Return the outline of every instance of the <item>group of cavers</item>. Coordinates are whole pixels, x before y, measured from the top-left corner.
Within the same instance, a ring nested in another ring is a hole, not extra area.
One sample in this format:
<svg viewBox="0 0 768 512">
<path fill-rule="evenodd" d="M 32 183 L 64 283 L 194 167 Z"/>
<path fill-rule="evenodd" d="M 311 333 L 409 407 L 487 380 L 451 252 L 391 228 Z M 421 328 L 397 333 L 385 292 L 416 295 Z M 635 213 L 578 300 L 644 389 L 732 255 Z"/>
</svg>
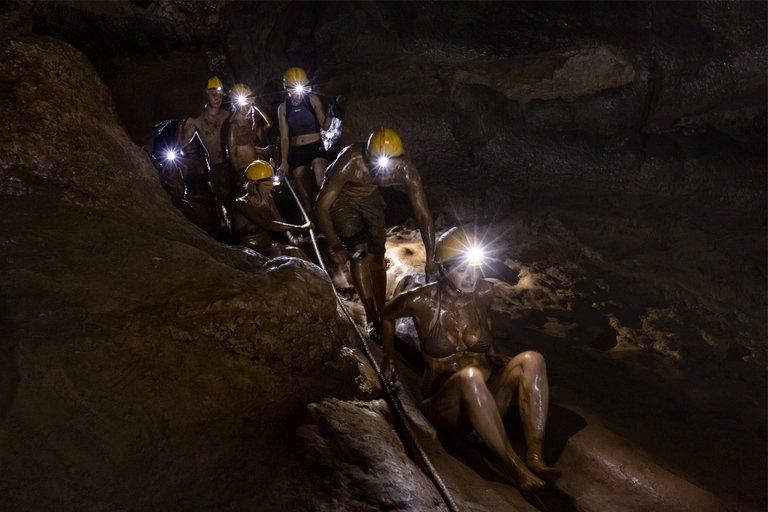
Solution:
<svg viewBox="0 0 768 512">
<path fill-rule="evenodd" d="M 325 109 L 320 98 L 311 92 L 306 74 L 299 68 L 288 69 L 282 79 L 288 98 L 278 106 L 279 145 L 268 145 L 266 136 L 274 121 L 256 104 L 248 86 L 236 83 L 229 93 L 232 111 L 220 109 L 224 96 L 223 83 L 214 76 L 207 83 L 207 104 L 201 116 L 180 121 L 174 132 L 175 146 L 183 149 L 185 161 L 182 185 L 168 185 L 176 165 L 167 156 L 160 170 L 172 195 L 182 193 L 184 205 L 212 235 L 226 242 L 226 232 L 237 243 L 271 258 L 283 255 L 310 260 L 300 246 L 304 241 L 292 234 L 317 229 L 322 233 L 324 258 L 331 268 L 348 268 L 364 311 L 371 337 L 383 343 L 384 355 L 381 367 L 385 380 L 396 381 L 395 320 L 408 316 L 414 322 L 425 367 L 421 391 L 421 410 L 436 426 L 462 433 L 476 431 L 501 461 L 500 469 L 525 492 L 532 491 L 560 474 L 543 461 L 542 446 L 548 408 L 548 385 L 544 360 L 538 352 L 527 351 L 512 357 L 494 352 L 489 315 L 494 293 L 492 283 L 482 278 L 483 257 L 481 242 L 472 233 L 455 226 L 435 239 L 435 229 L 419 173 L 412 160 L 405 155 L 400 136 L 391 128 L 374 129 L 367 141 L 344 147 L 329 166 L 321 132 L 330 128 L 332 117 L 343 118 L 343 108 L 334 100 Z M 379 187 L 394 187 L 408 195 L 424 243 L 426 258 L 424 279 L 403 280 L 390 300 L 386 302 L 385 203 Z M 293 181 L 304 223 L 285 223 L 272 196 L 274 186 Z M 501 419 L 514 404 L 519 408 L 526 444 L 526 454 L 521 457 L 514 452 Z M 201 199 L 206 193 L 214 202 Z M 280 243 L 272 236 L 285 236 Z"/>
</svg>

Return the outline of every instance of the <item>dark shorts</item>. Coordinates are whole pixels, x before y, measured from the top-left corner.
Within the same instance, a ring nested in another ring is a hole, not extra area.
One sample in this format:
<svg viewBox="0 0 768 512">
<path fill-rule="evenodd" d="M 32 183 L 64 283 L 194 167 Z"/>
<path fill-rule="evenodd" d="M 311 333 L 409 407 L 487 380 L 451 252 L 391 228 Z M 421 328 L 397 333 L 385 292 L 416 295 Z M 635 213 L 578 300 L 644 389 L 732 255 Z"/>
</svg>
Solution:
<svg viewBox="0 0 768 512">
<path fill-rule="evenodd" d="M 375 190 L 371 195 L 358 198 L 352 198 L 340 193 L 331 208 L 330 212 L 334 227 L 341 241 L 349 251 L 363 243 L 367 245 L 367 252 L 373 254 L 381 254 L 385 253 L 386 232 L 384 211 L 386 204 L 378 190 Z"/>
<path fill-rule="evenodd" d="M 228 163 L 220 163 L 216 164 L 211 164 L 209 178 L 212 192 L 218 203 L 227 205 L 231 200 L 232 196 L 236 194 L 237 184 L 230 166 Z"/>
<path fill-rule="evenodd" d="M 198 196 L 210 194 L 210 190 L 207 175 L 203 174 L 188 174 L 186 181 L 187 196 Z"/>
<path fill-rule="evenodd" d="M 310 166 L 313 160 L 319 158 L 327 159 L 327 155 L 322 139 L 309 144 L 298 146 L 291 146 L 289 150 L 289 160 L 292 169 L 303 166 Z"/>
</svg>

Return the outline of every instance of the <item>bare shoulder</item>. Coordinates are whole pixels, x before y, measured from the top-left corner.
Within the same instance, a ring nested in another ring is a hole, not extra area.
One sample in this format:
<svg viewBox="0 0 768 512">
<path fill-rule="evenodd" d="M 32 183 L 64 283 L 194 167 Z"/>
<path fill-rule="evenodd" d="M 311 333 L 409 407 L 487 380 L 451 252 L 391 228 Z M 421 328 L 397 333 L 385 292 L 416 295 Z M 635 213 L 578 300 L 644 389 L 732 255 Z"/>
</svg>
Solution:
<svg viewBox="0 0 768 512">
<path fill-rule="evenodd" d="M 342 149 L 335 160 L 330 164 L 328 174 L 335 173 L 333 174 L 347 173 L 351 172 L 355 166 L 356 160 L 362 159 L 362 150 L 363 152 L 362 144 L 353 144 Z"/>
<path fill-rule="evenodd" d="M 438 283 L 430 283 L 413 288 L 405 290 L 395 296 L 382 308 L 381 312 L 382 318 L 390 317 L 397 318 L 407 316 L 419 315 L 423 312 L 428 312 L 433 310 L 438 296 Z"/>
<path fill-rule="evenodd" d="M 313 94 L 310 94 L 309 97 L 310 103 L 313 107 L 317 107 L 318 106 L 322 107 L 322 103 L 320 99 L 317 95 Z"/>
</svg>

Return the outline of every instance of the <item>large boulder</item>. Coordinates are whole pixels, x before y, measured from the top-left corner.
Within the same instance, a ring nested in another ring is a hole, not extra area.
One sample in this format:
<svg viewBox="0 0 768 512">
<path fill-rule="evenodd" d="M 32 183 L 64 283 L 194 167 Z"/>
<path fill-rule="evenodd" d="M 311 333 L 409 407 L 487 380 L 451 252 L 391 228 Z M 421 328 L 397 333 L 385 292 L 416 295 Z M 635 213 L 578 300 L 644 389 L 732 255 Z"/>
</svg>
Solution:
<svg viewBox="0 0 768 512">
<path fill-rule="evenodd" d="M 29 18 L 16 12 L 2 17 L 0 70 L 5 84 L 0 93 L 0 220 L 0 387 L 0 510 L 46 510 L 53 503 L 70 510 L 157 509 L 214 510 L 240 503 L 253 510 L 269 502 L 275 459 L 281 459 L 283 441 L 309 403 L 329 394 L 352 398 L 357 392 L 358 361 L 339 355 L 348 331 L 337 313 L 329 279 L 317 267 L 291 258 L 270 262 L 254 252 L 218 243 L 183 218 L 164 191 L 146 153 L 129 140 L 117 114 L 110 94 L 86 56 L 64 42 L 31 34 Z"/>
</svg>

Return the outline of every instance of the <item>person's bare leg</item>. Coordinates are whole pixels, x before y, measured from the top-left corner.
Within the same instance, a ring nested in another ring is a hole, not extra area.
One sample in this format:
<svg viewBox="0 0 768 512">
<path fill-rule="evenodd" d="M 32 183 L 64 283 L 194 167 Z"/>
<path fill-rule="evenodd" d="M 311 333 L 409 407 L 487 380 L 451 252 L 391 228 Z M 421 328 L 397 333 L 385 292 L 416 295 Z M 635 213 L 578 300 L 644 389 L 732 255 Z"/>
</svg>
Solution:
<svg viewBox="0 0 768 512">
<path fill-rule="evenodd" d="M 495 399 L 497 409 L 502 417 L 507 414 L 516 390 L 518 397 L 518 403 L 525 436 L 527 449 L 526 464 L 537 475 L 548 480 L 555 480 L 560 474 L 559 470 L 547 466 L 543 461 L 542 446 L 547 417 L 549 392 L 544 358 L 538 352 L 526 351 L 513 358 L 501 372 L 490 379 L 488 385 Z"/>
<path fill-rule="evenodd" d="M 372 255 L 368 254 L 365 258 L 350 258 L 350 268 L 354 285 L 365 311 L 367 322 L 373 324 L 374 328 L 378 331 L 379 327 L 379 320 L 375 302 L 369 262 Z M 366 245 L 362 244 L 352 248 L 352 253 L 362 249 L 366 250 Z"/>
<path fill-rule="evenodd" d="M 382 254 L 369 254 L 369 265 L 372 283 L 372 288 L 375 305 L 378 311 L 384 304 L 386 300 L 386 292 L 387 280 L 385 254 L 381 253 Z"/>
<path fill-rule="evenodd" d="M 461 430 L 463 423 L 462 411 L 466 411 L 469 421 L 488 447 L 501 459 L 517 478 L 517 483 L 521 491 L 527 492 L 544 485 L 544 481 L 535 476 L 515 452 L 508 439 L 493 395 L 486 385 L 484 375 L 475 367 L 466 367 L 452 375 L 439 391 L 424 403 L 422 408 L 425 415 L 438 426 L 454 430 Z"/>
<path fill-rule="evenodd" d="M 323 158 L 317 158 L 312 161 L 312 168 L 318 190 L 321 188 L 325 175 L 328 165 L 328 161 Z"/>
<path fill-rule="evenodd" d="M 312 218 L 312 210 L 314 203 L 314 196 L 313 192 L 314 188 L 312 176 L 310 174 L 310 170 L 309 166 L 300 166 L 293 170 L 297 190 L 296 191 L 302 203 L 302 205 L 306 213 Z"/>
</svg>

